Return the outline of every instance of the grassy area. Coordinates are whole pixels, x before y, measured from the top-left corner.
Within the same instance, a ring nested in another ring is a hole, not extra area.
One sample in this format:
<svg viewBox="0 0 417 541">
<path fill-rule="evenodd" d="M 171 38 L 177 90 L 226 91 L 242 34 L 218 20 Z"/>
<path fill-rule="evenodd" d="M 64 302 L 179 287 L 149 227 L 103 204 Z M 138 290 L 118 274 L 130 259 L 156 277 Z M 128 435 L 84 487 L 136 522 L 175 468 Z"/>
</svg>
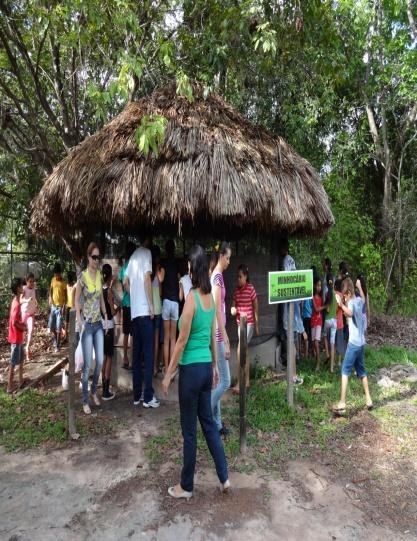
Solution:
<svg viewBox="0 0 417 541">
<path fill-rule="evenodd" d="M 54 393 L 40 393 L 34 390 L 29 390 L 15 399 L 0 389 L 0 443 L 8 451 L 31 448 L 50 440 L 57 443 L 67 440 L 67 426 L 65 405 L 58 399 Z"/>
<path fill-rule="evenodd" d="M 298 370 L 304 379 L 304 385 L 295 388 L 295 409 L 288 408 L 286 401 L 286 381 L 272 382 L 266 369 L 257 368 L 252 384 L 247 403 L 247 415 L 248 429 L 247 442 L 249 451 L 247 460 L 237 463 L 236 458 L 239 453 L 239 415 L 238 400 L 234 399 L 222 408 L 224 421 L 232 428 L 232 433 L 225 441 L 225 447 L 229 460 L 240 469 L 247 470 L 256 465 L 268 468 L 273 467 L 291 458 L 308 456 L 314 450 L 326 447 L 330 440 L 347 441 L 351 438 L 350 424 L 352 416 L 364 407 L 364 396 L 361 382 L 354 377 L 350 379 L 348 394 L 348 408 L 346 417 L 335 418 L 331 411 L 332 405 L 338 401 L 340 392 L 340 373 L 330 374 L 328 370 L 323 369 L 317 374 L 314 370 L 314 361 L 308 360 L 301 363 Z M 417 388 L 416 384 L 405 384 L 400 388 L 382 389 L 371 376 L 370 381 L 371 394 L 376 407 L 372 414 L 385 426 L 394 415 L 396 418 L 392 425 L 393 430 L 406 433 L 408 428 L 413 421 L 413 412 L 399 414 L 389 410 L 394 402 L 412 388 Z M 180 457 L 182 442 L 178 419 L 174 416 L 167 425 L 167 430 L 164 434 L 147 440 L 147 448 L 151 459 L 156 462 L 166 459 L 167 452 Z M 366 353 L 366 365 L 370 376 L 379 369 L 397 363 L 412 363 L 417 367 L 417 353 L 400 348 L 384 347 L 377 349 L 368 347 Z M 208 457 L 208 449 L 199 430 L 199 453 L 202 458 Z"/>
<path fill-rule="evenodd" d="M 10 452 L 37 447 L 42 444 L 50 444 L 54 446 L 64 445 L 68 439 L 67 407 L 66 396 L 52 392 L 42 392 L 35 390 L 29 390 L 17 397 L 13 397 L 5 393 L 3 389 L 0 389 L 0 445 Z M 82 437 L 92 434 L 108 433 L 117 427 L 121 427 L 121 422 L 107 417 L 104 413 L 93 419 L 86 416 L 77 415 L 77 430 Z"/>
</svg>

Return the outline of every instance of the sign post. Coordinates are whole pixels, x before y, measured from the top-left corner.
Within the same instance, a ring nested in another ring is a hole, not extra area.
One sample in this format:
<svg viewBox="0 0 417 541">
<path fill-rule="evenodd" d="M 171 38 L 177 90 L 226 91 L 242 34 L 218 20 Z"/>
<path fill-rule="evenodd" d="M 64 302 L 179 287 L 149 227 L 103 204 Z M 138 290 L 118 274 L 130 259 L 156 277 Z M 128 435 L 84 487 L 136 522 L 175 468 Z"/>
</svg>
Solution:
<svg viewBox="0 0 417 541">
<path fill-rule="evenodd" d="M 240 454 L 246 454 L 246 374 L 247 352 L 247 316 L 242 314 L 240 317 L 240 326 L 239 330 L 240 336 L 240 348 L 239 371 L 239 399 L 240 421 Z"/>
<path fill-rule="evenodd" d="M 295 360 L 294 327 L 294 301 L 306 300 L 313 297 L 313 270 L 295 270 L 293 271 L 269 272 L 268 281 L 268 288 L 269 304 L 288 303 L 287 344 L 287 401 L 289 408 L 294 406 L 293 384 L 294 364 Z"/>
</svg>

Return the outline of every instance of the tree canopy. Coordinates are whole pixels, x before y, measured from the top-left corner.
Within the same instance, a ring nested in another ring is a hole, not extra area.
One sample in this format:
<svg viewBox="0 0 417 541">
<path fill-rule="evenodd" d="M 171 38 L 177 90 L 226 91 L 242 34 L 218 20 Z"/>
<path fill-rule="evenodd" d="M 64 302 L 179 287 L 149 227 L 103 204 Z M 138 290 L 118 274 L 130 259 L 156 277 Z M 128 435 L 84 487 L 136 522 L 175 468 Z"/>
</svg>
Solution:
<svg viewBox="0 0 417 541">
<path fill-rule="evenodd" d="M 40 188 L 42 180 L 69 150 L 117 114 L 129 100 L 135 100 L 176 77 L 178 92 L 192 97 L 190 80 L 199 80 L 209 89 L 215 89 L 249 118 L 283 137 L 316 167 L 331 198 L 336 224 L 326 239 L 309 245 L 298 243 L 299 257 L 307 263 L 316 253 L 346 260 L 369 275 L 375 296 L 382 304 L 408 294 L 417 275 L 417 192 L 416 188 L 417 114 L 417 6 L 413 0 L 267 0 L 143 0 L 66 0 L 51 2 L 39 0 L 0 0 L 0 213 L 15 213 L 24 230 L 30 201 Z M 153 146 L 152 118 L 141 134 L 138 144 Z"/>
</svg>

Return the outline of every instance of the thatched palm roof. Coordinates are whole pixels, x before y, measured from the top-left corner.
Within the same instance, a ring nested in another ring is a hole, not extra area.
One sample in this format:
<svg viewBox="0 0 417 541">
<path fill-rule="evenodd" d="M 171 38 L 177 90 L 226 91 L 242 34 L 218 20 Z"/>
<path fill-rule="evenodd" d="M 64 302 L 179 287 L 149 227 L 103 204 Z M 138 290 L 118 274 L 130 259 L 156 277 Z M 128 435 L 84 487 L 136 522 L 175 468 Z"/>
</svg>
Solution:
<svg viewBox="0 0 417 541">
<path fill-rule="evenodd" d="M 33 203 L 31 227 L 38 234 L 65 234 L 74 228 L 85 229 L 97 225 L 133 233 L 144 226 L 188 234 L 192 232 L 212 234 L 230 232 L 274 235 L 278 233 L 317 235 L 323 234 L 334 222 L 322 183 L 312 166 L 281 138 L 273 136 L 264 129 L 251 123 L 217 95 L 212 93 L 205 99 L 200 85 L 193 85 L 194 100 L 191 104 L 186 97 L 177 95 L 174 83 L 150 96 L 128 104 L 122 112 L 95 134 L 89 137 L 76 147 L 56 166 Z M 161 114 L 168 120 L 165 135 L 158 157 L 140 152 L 134 138 L 143 115 Z"/>
</svg>

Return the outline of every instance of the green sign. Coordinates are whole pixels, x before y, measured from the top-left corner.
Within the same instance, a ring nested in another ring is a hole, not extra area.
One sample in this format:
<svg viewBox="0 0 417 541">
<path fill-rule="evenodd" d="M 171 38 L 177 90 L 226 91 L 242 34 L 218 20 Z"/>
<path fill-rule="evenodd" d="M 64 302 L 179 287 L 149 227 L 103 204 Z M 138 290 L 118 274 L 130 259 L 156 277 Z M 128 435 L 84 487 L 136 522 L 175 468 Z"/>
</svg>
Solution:
<svg viewBox="0 0 417 541">
<path fill-rule="evenodd" d="M 299 300 L 309 299 L 313 297 L 313 270 L 296 270 L 294 271 L 269 272 L 269 283 L 268 288 L 269 304 L 273 304 Z"/>
</svg>

